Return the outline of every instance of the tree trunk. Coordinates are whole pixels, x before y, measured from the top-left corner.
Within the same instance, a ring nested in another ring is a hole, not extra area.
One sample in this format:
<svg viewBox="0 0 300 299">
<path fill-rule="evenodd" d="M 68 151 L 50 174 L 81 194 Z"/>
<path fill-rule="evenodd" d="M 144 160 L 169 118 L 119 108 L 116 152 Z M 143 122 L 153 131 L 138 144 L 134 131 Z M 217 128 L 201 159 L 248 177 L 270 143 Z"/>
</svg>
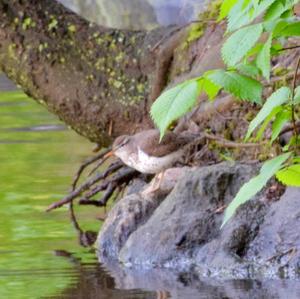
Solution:
<svg viewBox="0 0 300 299">
<path fill-rule="evenodd" d="M 182 74 L 199 74 L 199 67 L 192 67 L 205 59 L 207 50 L 211 46 L 207 41 L 216 28 L 212 27 L 208 30 L 206 44 L 200 44 L 188 39 L 188 36 L 195 33 L 195 27 L 178 30 L 171 28 L 163 28 L 149 32 L 111 29 L 89 23 L 54 0 L 0 0 L 0 68 L 28 94 L 45 106 L 76 131 L 89 139 L 102 145 L 108 145 L 111 137 L 153 126 L 148 115 L 149 106 L 167 84 L 167 80 L 172 81 Z M 219 43 L 221 35 L 217 34 L 217 39 L 212 43 Z M 203 25 L 195 25 L 202 30 Z"/>
</svg>

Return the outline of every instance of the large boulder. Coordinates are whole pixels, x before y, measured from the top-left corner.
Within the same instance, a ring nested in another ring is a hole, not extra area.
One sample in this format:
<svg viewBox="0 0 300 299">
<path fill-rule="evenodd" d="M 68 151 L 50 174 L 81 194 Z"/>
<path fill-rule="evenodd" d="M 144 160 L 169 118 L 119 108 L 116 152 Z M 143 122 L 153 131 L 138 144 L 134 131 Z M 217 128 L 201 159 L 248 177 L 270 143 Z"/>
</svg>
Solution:
<svg viewBox="0 0 300 299">
<path fill-rule="evenodd" d="M 300 194 L 299 189 L 288 189 L 279 201 L 274 202 L 264 198 L 264 190 L 250 201 L 240 207 L 234 217 L 221 229 L 224 207 L 228 205 L 243 184 L 257 173 L 257 166 L 241 164 L 220 163 L 216 165 L 186 170 L 175 185 L 174 189 L 167 195 L 143 197 L 143 192 L 130 195 L 122 199 L 112 210 L 104 227 L 98 238 L 99 256 L 116 259 L 127 266 L 176 268 L 185 271 L 194 270 L 202 275 L 228 277 L 236 277 L 279 276 L 284 271 L 285 276 L 297 276 L 299 257 L 297 251 L 299 240 L 300 205 L 297 201 Z"/>
</svg>

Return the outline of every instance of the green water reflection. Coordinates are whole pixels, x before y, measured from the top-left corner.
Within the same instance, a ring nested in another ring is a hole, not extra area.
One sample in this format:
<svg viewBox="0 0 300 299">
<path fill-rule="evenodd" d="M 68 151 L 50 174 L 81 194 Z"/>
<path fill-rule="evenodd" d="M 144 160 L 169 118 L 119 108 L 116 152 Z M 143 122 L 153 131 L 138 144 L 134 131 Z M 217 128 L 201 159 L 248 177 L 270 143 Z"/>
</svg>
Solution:
<svg viewBox="0 0 300 299">
<path fill-rule="evenodd" d="M 84 262 L 94 261 L 94 254 L 78 246 L 74 230 L 69 221 L 66 207 L 48 214 L 44 212 L 47 205 L 63 196 L 67 192 L 73 173 L 85 156 L 91 152 L 92 145 L 72 131 L 65 129 L 59 121 L 42 107 L 20 92 L 1 92 L 0 97 L 0 259 L 0 298 L 39 298 L 57 294 L 76 280 L 76 274 L 72 275 L 72 264 L 67 260 L 54 254 L 55 250 L 63 249 L 71 252 Z M 99 230 L 100 222 L 95 220 L 95 212 L 88 209 L 81 209 L 80 220 L 85 229 Z"/>
</svg>

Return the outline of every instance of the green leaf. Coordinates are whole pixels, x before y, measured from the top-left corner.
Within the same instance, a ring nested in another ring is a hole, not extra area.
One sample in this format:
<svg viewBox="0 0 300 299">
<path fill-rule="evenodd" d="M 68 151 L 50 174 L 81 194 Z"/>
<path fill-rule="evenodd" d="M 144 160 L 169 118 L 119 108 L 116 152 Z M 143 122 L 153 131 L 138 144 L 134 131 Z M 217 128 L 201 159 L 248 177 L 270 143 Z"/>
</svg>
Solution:
<svg viewBox="0 0 300 299">
<path fill-rule="evenodd" d="M 293 8 L 286 11 L 280 16 L 283 20 L 285 18 L 288 19 L 293 18 L 294 16 L 294 11 L 293 9 Z M 296 2 L 298 2 L 297 0 Z"/>
<path fill-rule="evenodd" d="M 271 55 L 270 53 L 272 41 L 272 35 L 270 35 L 268 39 L 264 45 L 261 50 L 258 54 L 256 60 L 256 64 L 257 66 L 261 71 L 264 77 L 269 81 L 270 75 L 270 71 L 271 67 L 270 63 Z"/>
<path fill-rule="evenodd" d="M 207 94 L 210 100 L 213 100 L 216 96 L 221 88 L 221 86 L 216 84 L 210 80 L 206 77 L 204 75 L 202 82 L 202 87 L 203 91 Z"/>
<path fill-rule="evenodd" d="M 249 26 L 248 26 L 238 30 L 229 37 L 225 43 L 222 48 L 222 56 L 225 63 L 229 66 L 233 66 L 237 64 L 249 51 L 255 44 L 261 35 L 263 30 L 263 27 L 261 23 Z"/>
<path fill-rule="evenodd" d="M 272 142 L 277 138 L 285 124 L 289 121 L 291 120 L 291 111 L 287 110 L 281 110 L 276 116 L 274 121 L 272 125 L 272 131 L 271 142 Z"/>
<path fill-rule="evenodd" d="M 276 174 L 276 178 L 282 183 L 289 186 L 294 186 L 299 187 L 300 185 L 300 164 L 295 164 L 278 171 Z"/>
<path fill-rule="evenodd" d="M 256 135 L 255 141 L 262 139 L 263 135 L 264 132 L 266 128 L 269 123 L 273 118 L 275 116 L 283 109 L 279 106 L 276 106 L 271 112 L 265 119 L 263 122 Z"/>
<path fill-rule="evenodd" d="M 251 78 L 237 73 L 238 72 L 232 71 L 217 70 L 206 75 L 211 80 L 216 84 L 222 86 L 226 91 L 243 100 L 247 100 L 251 102 L 261 103 L 262 85 L 257 81 Z"/>
<path fill-rule="evenodd" d="M 291 147 L 295 145 L 298 138 L 295 138 L 294 134 L 290 139 L 288 143 L 289 144 L 287 144 L 282 148 L 282 152 L 283 150 L 284 152 L 289 150 L 290 148 Z"/>
<path fill-rule="evenodd" d="M 280 22 L 279 20 L 273 30 L 273 36 L 274 38 L 280 36 L 280 32 L 289 24 L 288 21 L 284 20 L 280 20 Z"/>
<path fill-rule="evenodd" d="M 243 63 L 236 66 L 237 70 L 239 70 L 239 72 L 247 76 L 253 77 L 257 77 L 255 76 L 259 75 L 259 69 L 254 65 L 249 63 L 243 64 Z"/>
<path fill-rule="evenodd" d="M 298 86 L 295 90 L 294 98 L 293 100 L 294 104 L 299 104 L 300 102 L 300 86 Z"/>
<path fill-rule="evenodd" d="M 248 139 L 253 132 L 257 127 L 260 124 L 264 121 L 273 110 L 275 108 L 283 104 L 284 103 L 288 102 L 291 93 L 289 88 L 287 87 L 281 87 L 281 88 L 277 90 L 268 98 L 263 106 L 259 112 L 256 116 L 251 122 L 250 124 L 245 138 Z"/>
<path fill-rule="evenodd" d="M 286 23 L 288 22 L 280 22 L 278 26 L 274 29 L 274 37 L 283 37 L 296 36 L 300 36 L 300 22 Z"/>
<path fill-rule="evenodd" d="M 248 52 L 246 56 L 247 57 L 251 57 L 249 56 L 255 55 L 259 52 L 260 52 L 263 46 L 263 44 L 261 43 L 257 43 L 253 48 L 252 47 L 250 51 L 248 51 Z"/>
<path fill-rule="evenodd" d="M 197 79 L 186 81 L 162 93 L 153 104 L 150 112 L 152 118 L 154 122 L 158 127 L 162 138 L 164 134 L 167 129 L 172 123 L 190 110 L 195 104 L 201 88 L 201 80 Z"/>
<path fill-rule="evenodd" d="M 283 46 L 279 43 L 274 44 L 273 42 L 271 49 L 271 55 L 274 56 L 281 54 L 281 52 L 283 48 Z"/>
<path fill-rule="evenodd" d="M 258 5 L 255 5 L 253 1 L 245 1 L 239 0 L 235 6 L 231 9 L 228 15 L 228 23 L 227 32 L 231 32 L 237 29 L 250 23 L 266 10 L 275 0 L 263 0 L 259 1 Z"/>
<path fill-rule="evenodd" d="M 272 21 L 278 19 L 283 13 L 291 8 L 295 3 L 294 2 L 296 1 L 292 1 L 286 0 L 288 1 L 277 0 L 268 8 L 264 16 L 264 21 Z"/>
<path fill-rule="evenodd" d="M 300 156 L 294 156 L 293 158 L 292 156 L 291 162 L 294 163 L 300 163 Z"/>
<path fill-rule="evenodd" d="M 258 7 L 257 8 L 252 15 L 252 17 L 251 21 L 253 20 L 261 14 L 271 6 L 276 0 L 261 0 L 259 3 Z"/>
<path fill-rule="evenodd" d="M 226 209 L 223 222 L 221 227 L 223 227 L 227 222 L 234 214 L 238 207 L 249 200 L 263 188 L 271 177 L 279 170 L 284 162 L 290 157 L 291 153 L 286 153 L 265 162 L 262 167 L 259 174 L 243 185 L 235 197 Z"/>
<path fill-rule="evenodd" d="M 228 14 L 229 12 L 232 8 L 237 2 L 237 0 L 226 0 L 222 1 L 222 4 L 220 9 L 220 13 L 218 19 L 218 21 L 220 21 L 225 18 Z"/>
<path fill-rule="evenodd" d="M 248 13 L 251 7 L 251 1 L 238 0 L 238 1 L 233 7 L 230 11 L 228 15 L 228 19 L 227 32 L 231 32 L 251 22 L 251 21 L 250 17 Z"/>
</svg>

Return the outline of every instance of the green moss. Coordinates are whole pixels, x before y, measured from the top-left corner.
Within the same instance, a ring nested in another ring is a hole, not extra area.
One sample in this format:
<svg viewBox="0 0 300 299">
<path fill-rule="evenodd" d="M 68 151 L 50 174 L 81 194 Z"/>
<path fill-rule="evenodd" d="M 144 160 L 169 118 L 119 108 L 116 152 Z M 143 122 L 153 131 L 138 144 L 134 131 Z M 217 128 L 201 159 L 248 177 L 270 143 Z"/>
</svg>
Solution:
<svg viewBox="0 0 300 299">
<path fill-rule="evenodd" d="M 276 76 L 283 76 L 287 74 L 289 72 L 287 68 L 284 68 L 280 66 L 277 67 L 273 69 L 273 74 Z"/>
<path fill-rule="evenodd" d="M 200 19 L 204 21 L 208 21 L 217 20 L 217 19 L 219 15 L 220 7 L 222 3 L 222 1 L 221 0 L 218 0 L 210 2 L 207 8 L 204 12 L 199 15 L 199 19 Z"/>
<path fill-rule="evenodd" d="M 102 45 L 104 41 L 103 40 L 103 39 L 99 37 L 97 38 L 96 39 L 96 44 L 101 45 Z"/>
<path fill-rule="evenodd" d="M 22 25 L 22 29 L 25 30 L 27 30 L 30 26 L 31 28 L 32 23 L 32 19 L 29 17 L 28 17 L 24 19 Z"/>
<path fill-rule="evenodd" d="M 93 81 L 95 78 L 93 74 L 89 74 L 91 75 L 87 75 L 86 78 L 88 81 Z"/>
<path fill-rule="evenodd" d="M 192 25 L 187 38 L 186 40 L 189 44 L 190 43 L 198 39 L 202 36 L 204 32 L 204 28 L 203 24 L 199 23 L 197 23 Z"/>
<path fill-rule="evenodd" d="M 123 52 L 120 52 L 115 58 L 115 59 L 118 63 L 122 61 L 124 59 L 125 55 Z"/>
<path fill-rule="evenodd" d="M 53 17 L 48 25 L 48 31 L 52 31 L 53 29 L 57 29 L 58 25 L 58 21 L 54 18 Z"/>
<path fill-rule="evenodd" d="M 200 14 L 198 18 L 199 22 L 192 25 L 188 34 L 186 41 L 183 46 L 185 48 L 190 43 L 200 38 L 204 33 L 208 22 L 211 22 L 217 19 L 222 1 L 218 0 L 217 0 L 210 3 L 205 11 Z"/>
<path fill-rule="evenodd" d="M 122 86 L 122 82 L 117 80 L 114 80 L 113 82 L 113 86 L 118 89 Z"/>
<path fill-rule="evenodd" d="M 8 54 L 10 58 L 14 58 L 16 57 L 15 52 L 16 48 L 16 44 L 13 43 L 9 45 L 8 50 Z"/>
<path fill-rule="evenodd" d="M 72 33 L 76 32 L 76 26 L 74 25 L 69 25 L 68 27 L 68 31 Z"/>
<path fill-rule="evenodd" d="M 145 90 L 145 85 L 141 83 L 137 85 L 137 90 L 139 93 L 143 93 Z"/>
</svg>

